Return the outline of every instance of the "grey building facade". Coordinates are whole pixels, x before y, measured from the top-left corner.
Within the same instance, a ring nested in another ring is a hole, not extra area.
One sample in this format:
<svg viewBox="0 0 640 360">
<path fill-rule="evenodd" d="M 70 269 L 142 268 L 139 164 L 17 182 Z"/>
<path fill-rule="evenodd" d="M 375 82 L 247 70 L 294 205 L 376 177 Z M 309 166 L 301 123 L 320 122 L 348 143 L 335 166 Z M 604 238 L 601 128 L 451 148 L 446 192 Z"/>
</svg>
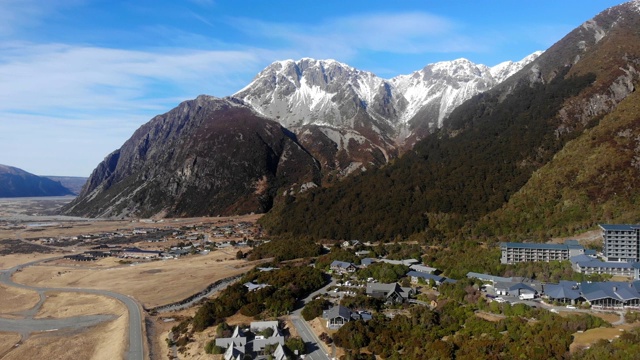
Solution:
<svg viewBox="0 0 640 360">
<path fill-rule="evenodd" d="M 603 254 L 607 261 L 612 262 L 640 262 L 640 225 L 621 225 L 599 224 L 602 230 L 603 240 Z"/>
<path fill-rule="evenodd" d="M 504 242 L 500 244 L 501 252 L 501 264 L 512 264 L 522 262 L 534 262 L 545 261 L 543 262 L 569 260 L 571 257 L 584 254 L 584 248 L 574 240 L 568 240 L 563 244 L 522 243 L 508 242 Z"/>
</svg>

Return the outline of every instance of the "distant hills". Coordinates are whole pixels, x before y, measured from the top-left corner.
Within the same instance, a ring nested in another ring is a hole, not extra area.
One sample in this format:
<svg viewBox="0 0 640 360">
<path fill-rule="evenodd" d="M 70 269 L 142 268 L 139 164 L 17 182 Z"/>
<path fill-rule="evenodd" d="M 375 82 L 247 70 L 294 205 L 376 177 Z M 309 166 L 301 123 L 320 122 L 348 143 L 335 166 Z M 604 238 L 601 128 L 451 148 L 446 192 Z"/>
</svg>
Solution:
<svg viewBox="0 0 640 360">
<path fill-rule="evenodd" d="M 88 179 L 87 177 L 83 177 L 61 176 L 43 176 L 60 183 L 65 187 L 71 191 L 75 195 L 79 194 L 83 187 L 86 183 Z"/>
<path fill-rule="evenodd" d="M 63 185 L 59 182 L 46 177 L 38 176 L 17 168 L 5 165 L 0 165 L 0 197 L 29 197 L 52 196 L 57 196 L 74 195 L 73 191 Z"/>
</svg>

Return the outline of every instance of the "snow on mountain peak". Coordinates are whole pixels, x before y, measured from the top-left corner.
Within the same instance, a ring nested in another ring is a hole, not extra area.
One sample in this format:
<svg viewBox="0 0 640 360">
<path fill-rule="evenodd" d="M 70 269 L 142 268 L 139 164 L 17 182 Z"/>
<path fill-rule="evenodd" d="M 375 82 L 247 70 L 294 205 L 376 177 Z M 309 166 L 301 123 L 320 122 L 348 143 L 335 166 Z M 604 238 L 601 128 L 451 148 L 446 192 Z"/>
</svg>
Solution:
<svg viewBox="0 0 640 360">
<path fill-rule="evenodd" d="M 429 127 L 440 127 L 444 119 L 456 107 L 471 97 L 492 87 L 503 81 L 539 56 L 541 52 L 537 52 L 517 62 L 508 61 L 490 68 L 463 58 L 430 64 L 409 75 L 402 75 L 386 80 L 370 72 L 359 70 L 333 59 L 321 60 L 306 58 L 274 62 L 257 75 L 251 84 L 233 95 L 251 105 L 262 115 L 276 119 L 284 126 L 294 128 L 310 124 L 327 125 L 339 128 L 351 128 L 365 113 L 376 125 L 374 131 L 379 132 L 380 127 L 392 129 L 397 137 L 416 122 L 429 122 Z"/>
<path fill-rule="evenodd" d="M 509 61 L 503 62 L 492 67 L 490 69 L 491 74 L 495 80 L 499 83 L 505 80 L 541 55 L 544 51 L 536 51 L 517 62 Z"/>
</svg>

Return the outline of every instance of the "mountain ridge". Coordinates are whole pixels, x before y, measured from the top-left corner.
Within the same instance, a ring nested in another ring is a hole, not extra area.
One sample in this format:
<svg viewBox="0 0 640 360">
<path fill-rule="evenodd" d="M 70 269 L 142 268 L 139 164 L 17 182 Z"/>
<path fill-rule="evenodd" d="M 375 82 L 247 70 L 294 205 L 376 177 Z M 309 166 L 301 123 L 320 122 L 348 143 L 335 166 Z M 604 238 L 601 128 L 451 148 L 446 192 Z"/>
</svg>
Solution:
<svg viewBox="0 0 640 360">
<path fill-rule="evenodd" d="M 52 196 L 56 196 L 75 195 L 72 191 L 61 184 L 60 182 L 52 180 L 42 176 L 38 176 L 21 169 L 14 167 L 0 164 L 0 197 L 29 197 Z"/>
<path fill-rule="evenodd" d="M 605 10 L 568 34 L 518 73 L 486 92 L 477 95 L 454 110 L 440 130 L 416 144 L 414 148 L 392 164 L 343 181 L 328 189 L 317 190 L 290 200 L 287 207 L 277 208 L 262 219 L 263 225 L 274 234 L 298 235 L 302 227 L 306 236 L 321 238 L 377 240 L 405 237 L 418 233 L 465 237 L 467 233 L 488 239 L 493 234 L 522 234 L 529 239 L 542 240 L 551 233 L 540 229 L 533 235 L 528 213 L 534 209 L 509 205 L 509 200 L 531 181 L 534 174 L 552 161 L 566 145 L 598 128 L 602 120 L 635 92 L 640 80 L 640 12 L 636 1 Z M 537 223 L 562 228 L 583 228 L 592 226 L 600 204 L 610 205 L 614 192 L 596 191 L 602 198 L 588 206 L 581 206 L 582 216 L 564 216 L 562 202 L 581 200 L 570 196 L 555 198 L 543 193 L 530 194 L 527 206 L 536 206 L 536 199 L 552 199 L 542 212 L 536 214 Z M 635 197 L 617 198 L 621 207 L 632 213 L 609 212 L 611 221 L 640 217 L 632 202 Z M 609 171 L 610 181 L 589 174 L 595 183 L 612 187 L 619 180 L 634 189 L 628 178 Z M 571 174 L 566 174 L 559 195 L 581 192 Z M 621 158 L 629 159 L 628 151 L 620 145 L 610 152 Z M 598 148 L 581 148 L 580 156 L 597 156 Z M 640 176 L 635 166 L 628 166 L 625 171 Z M 515 211 L 517 221 L 507 220 Z M 638 130 L 630 127 L 631 139 Z M 498 225 L 504 228 L 492 231 L 490 227 Z M 550 189 L 538 186 L 541 192 Z M 477 222 L 485 216 L 490 220 Z"/>
</svg>

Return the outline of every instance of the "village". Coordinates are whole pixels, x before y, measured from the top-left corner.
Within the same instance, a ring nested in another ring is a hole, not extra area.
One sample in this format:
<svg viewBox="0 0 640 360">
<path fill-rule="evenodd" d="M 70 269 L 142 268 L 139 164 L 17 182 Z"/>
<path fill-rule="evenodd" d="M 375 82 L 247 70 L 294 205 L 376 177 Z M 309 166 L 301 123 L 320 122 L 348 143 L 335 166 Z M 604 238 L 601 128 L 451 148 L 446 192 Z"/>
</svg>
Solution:
<svg viewBox="0 0 640 360">
<path fill-rule="evenodd" d="M 255 274 L 273 273 L 277 277 L 281 267 L 289 268 L 296 263 L 280 263 L 264 259 L 246 259 L 256 247 L 270 246 L 255 221 L 227 221 L 195 219 L 174 225 L 169 221 L 140 221 L 108 230 L 95 227 L 76 236 L 67 233 L 89 227 L 82 224 L 22 225 L 17 231 L 21 242 L 44 247 L 63 256 L 40 269 L 32 267 L 17 274 L 17 280 L 42 285 L 64 286 L 82 280 L 81 285 L 88 286 L 98 270 L 112 272 L 126 265 L 135 265 L 136 288 L 122 278 L 101 279 L 99 287 L 132 294 L 140 301 L 157 328 L 151 342 L 155 352 L 169 358 L 190 359 L 204 350 L 225 359 L 264 358 L 281 359 L 314 355 L 324 359 L 337 358 L 345 354 L 339 332 L 342 327 L 355 321 L 367 322 L 381 315 L 390 319 L 421 307 L 435 311 L 446 303 L 452 289 L 460 288 L 487 304 L 516 306 L 520 304 L 560 314 L 585 313 L 603 314 L 614 324 L 624 324 L 628 312 L 640 310 L 640 282 L 636 262 L 607 261 L 608 249 L 615 249 L 608 230 L 620 237 L 620 228 L 601 227 L 605 250 L 600 252 L 584 247 L 574 240 L 551 244 L 517 243 L 499 243 L 501 263 L 517 263 L 559 261 L 570 262 L 572 270 L 588 279 L 595 274 L 609 280 L 601 281 L 562 279 L 555 283 L 519 276 L 501 276 L 470 272 L 463 278 L 447 278 L 440 269 L 422 261 L 422 257 L 402 257 L 391 249 L 407 249 L 413 245 L 375 244 L 354 240 L 322 244 L 322 254 L 307 264 L 325 276 L 321 285 L 298 300 L 296 306 L 272 316 L 258 313 L 253 317 L 241 316 L 242 310 L 223 322 L 227 330 L 215 334 L 205 333 L 188 342 L 181 342 L 177 323 L 194 316 L 207 297 L 235 283 L 241 284 L 245 298 L 269 296 L 281 286 L 257 279 L 270 277 Z M 171 274 L 166 281 L 177 281 L 182 269 L 193 268 L 193 275 L 211 273 L 211 260 L 230 270 L 213 278 L 204 277 L 170 293 L 152 294 L 157 280 L 150 281 L 152 274 Z M 499 308 L 483 305 L 483 314 Z M 57 271 L 48 281 L 42 276 Z M 170 339 L 168 351 L 162 339 Z M 3 225 L 16 232 L 16 225 Z M 177 266 L 166 267 L 176 259 Z M 390 253 L 383 255 L 378 252 L 386 249 Z"/>
</svg>

